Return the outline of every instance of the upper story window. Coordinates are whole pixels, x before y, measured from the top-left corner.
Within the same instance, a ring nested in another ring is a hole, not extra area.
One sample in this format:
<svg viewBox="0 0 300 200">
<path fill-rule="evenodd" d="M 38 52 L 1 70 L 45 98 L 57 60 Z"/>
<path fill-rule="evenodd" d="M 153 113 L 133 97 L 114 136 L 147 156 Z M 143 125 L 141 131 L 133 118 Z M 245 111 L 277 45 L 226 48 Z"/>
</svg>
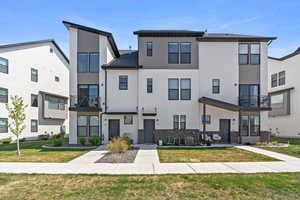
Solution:
<svg viewBox="0 0 300 200">
<path fill-rule="evenodd" d="M 191 79 L 181 79 L 180 82 L 180 89 L 181 87 L 180 94 L 181 100 L 191 100 Z"/>
<path fill-rule="evenodd" d="M 48 99 L 48 107 L 49 109 L 58 110 L 65 110 L 65 100 L 61 98 L 49 96 Z"/>
<path fill-rule="evenodd" d="M 248 64 L 252 65 L 256 65 L 260 64 L 260 44 L 251 44 L 241 43 L 243 44 L 239 44 L 239 64 L 242 65 L 248 65 Z"/>
<path fill-rule="evenodd" d="M 180 130 L 186 129 L 186 115 L 174 115 L 173 118 L 173 129 L 182 129 Z"/>
<path fill-rule="evenodd" d="M 273 74 L 271 76 L 271 87 L 274 88 L 272 87 L 277 87 L 278 81 L 277 77 L 277 73 Z"/>
<path fill-rule="evenodd" d="M 99 105 L 99 89 L 98 85 L 78 85 L 78 103 L 80 107 L 98 107 Z"/>
<path fill-rule="evenodd" d="M 168 79 L 168 99 L 171 100 L 179 100 L 179 79 Z"/>
<path fill-rule="evenodd" d="M 153 91 L 153 82 L 152 78 L 147 78 L 147 93 L 152 93 Z"/>
<path fill-rule="evenodd" d="M 123 75 L 119 76 L 119 90 L 128 90 L 128 76 L 126 75 Z"/>
<path fill-rule="evenodd" d="M 147 56 L 152 56 L 153 54 L 153 46 L 152 41 L 148 41 L 146 44 L 146 48 L 147 52 L 146 51 Z"/>
<path fill-rule="evenodd" d="M 191 43 L 187 42 L 176 43 L 174 42 L 169 42 L 168 45 L 168 63 L 171 64 L 191 64 Z"/>
<path fill-rule="evenodd" d="M 99 53 L 78 53 L 77 60 L 77 71 L 80 72 L 99 72 Z"/>
<path fill-rule="evenodd" d="M 171 78 L 169 79 L 168 80 L 168 100 L 179 100 L 179 95 L 181 100 L 191 100 L 191 79 L 183 78 L 185 79 L 180 79 L 180 82 L 179 82 L 179 79 L 175 79 Z M 179 90 L 179 84 L 180 83 L 180 93 Z"/>
<path fill-rule="evenodd" d="M 8 89 L 4 88 L 0 88 L 0 103 L 8 103 Z"/>
<path fill-rule="evenodd" d="M 31 95 L 31 107 L 38 107 L 38 95 L 32 94 Z"/>
<path fill-rule="evenodd" d="M 272 109 L 277 108 L 277 109 L 279 108 L 283 108 L 284 104 L 284 95 L 282 94 L 278 94 L 276 95 L 271 95 L 271 105 Z"/>
<path fill-rule="evenodd" d="M 38 82 L 38 70 L 33 68 L 31 68 L 31 81 L 36 82 Z"/>
<path fill-rule="evenodd" d="M 212 93 L 215 94 L 219 94 L 220 92 L 220 80 L 218 79 L 213 79 L 212 82 Z"/>
<path fill-rule="evenodd" d="M 4 58 L 1 58 L 0 56 L 0 72 L 8 74 L 8 60 Z"/>
<path fill-rule="evenodd" d="M 285 85 L 285 71 L 282 71 L 278 73 L 278 84 L 279 86 L 284 85 Z"/>
</svg>

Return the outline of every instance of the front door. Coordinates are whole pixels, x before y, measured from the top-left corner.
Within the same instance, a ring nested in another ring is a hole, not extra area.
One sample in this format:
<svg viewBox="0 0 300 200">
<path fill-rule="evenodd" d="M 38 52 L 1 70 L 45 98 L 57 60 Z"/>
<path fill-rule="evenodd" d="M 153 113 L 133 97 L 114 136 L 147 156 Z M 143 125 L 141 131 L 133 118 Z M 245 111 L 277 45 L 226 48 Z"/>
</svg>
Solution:
<svg viewBox="0 0 300 200">
<path fill-rule="evenodd" d="M 222 139 L 221 138 L 221 143 L 230 143 L 230 119 L 220 119 L 220 135 Z"/>
<path fill-rule="evenodd" d="M 144 119 L 144 143 L 153 143 L 154 141 L 153 133 L 155 129 L 155 120 L 153 119 Z"/>
<path fill-rule="evenodd" d="M 109 119 L 108 122 L 109 122 L 108 126 L 109 132 L 109 140 L 111 140 L 111 139 L 116 137 L 120 137 L 120 120 L 118 119 Z"/>
</svg>

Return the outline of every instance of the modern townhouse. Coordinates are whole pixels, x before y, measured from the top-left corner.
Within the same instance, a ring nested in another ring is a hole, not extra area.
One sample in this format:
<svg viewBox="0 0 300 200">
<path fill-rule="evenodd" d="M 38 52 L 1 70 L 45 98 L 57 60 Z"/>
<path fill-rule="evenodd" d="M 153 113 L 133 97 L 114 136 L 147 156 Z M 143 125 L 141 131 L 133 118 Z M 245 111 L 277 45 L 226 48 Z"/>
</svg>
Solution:
<svg viewBox="0 0 300 200">
<path fill-rule="evenodd" d="M 300 71 L 299 69 L 300 61 L 300 47 L 294 52 L 281 58 L 269 57 L 268 61 L 269 73 L 268 77 L 269 89 L 269 93 L 271 97 L 271 102 L 272 110 L 269 114 L 269 123 L 270 131 L 275 135 L 282 137 L 300 137 L 300 124 L 299 126 L 300 118 L 300 94 L 297 90 L 300 85 L 299 75 Z"/>
<path fill-rule="evenodd" d="M 26 127 L 22 136 L 28 139 L 34 139 L 40 134 L 57 134 L 61 132 L 68 132 L 68 109 L 69 87 L 69 76 L 68 59 L 56 43 L 52 40 L 38 41 L 14 44 L 4 45 L 0 45 L 0 138 L 14 137 L 8 128 L 8 113 L 4 106 L 7 103 L 11 104 L 10 96 L 19 95 L 28 106 L 25 111 L 26 117 L 25 123 Z"/>
<path fill-rule="evenodd" d="M 70 43 L 70 143 L 77 144 L 80 137 L 101 136 L 104 142 L 118 136 L 128 136 L 136 143 L 156 143 L 160 140 L 170 144 L 180 143 L 189 144 L 194 144 L 196 140 L 211 138 L 223 143 L 251 143 L 267 140 L 269 133 L 267 122 L 270 105 L 267 88 L 267 56 L 268 42 L 277 38 L 231 34 L 212 34 L 200 31 L 174 30 L 142 30 L 134 32 L 138 41 L 138 50 L 132 50 L 122 51 L 118 49 L 111 33 L 68 22 L 63 22 L 69 31 Z"/>
</svg>

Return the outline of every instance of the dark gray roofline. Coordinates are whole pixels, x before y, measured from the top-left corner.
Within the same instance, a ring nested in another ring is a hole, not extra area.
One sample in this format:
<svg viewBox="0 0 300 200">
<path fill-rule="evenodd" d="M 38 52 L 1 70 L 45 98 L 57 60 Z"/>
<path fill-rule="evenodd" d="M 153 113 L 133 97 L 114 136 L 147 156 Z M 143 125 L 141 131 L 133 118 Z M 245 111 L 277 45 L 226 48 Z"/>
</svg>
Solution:
<svg viewBox="0 0 300 200">
<path fill-rule="evenodd" d="M 297 55 L 300 54 L 300 51 L 296 51 L 280 58 L 270 57 L 267 58 L 280 61 L 282 61 L 292 57 Z"/>
<path fill-rule="evenodd" d="M 227 40 L 231 40 L 248 41 L 268 41 L 277 39 L 277 37 L 207 37 L 203 36 L 205 37 L 199 37 L 198 36 L 197 41 L 210 41 Z"/>
<path fill-rule="evenodd" d="M 140 30 L 138 31 L 133 31 L 134 35 L 137 35 L 141 37 L 199 37 L 203 36 L 204 32 L 202 31 L 198 31 L 180 30 Z"/>
<path fill-rule="evenodd" d="M 291 88 L 280 89 L 282 90 L 273 91 L 268 93 L 269 95 L 272 94 L 281 93 L 287 91 L 294 90 L 294 87 L 289 87 Z"/>
<path fill-rule="evenodd" d="M 69 63 L 69 59 L 68 58 L 64 53 L 62 50 L 55 41 L 54 39 L 49 39 L 45 40 L 33 41 L 21 43 L 10 44 L 4 45 L 0 45 L 0 49 L 14 47 L 29 45 L 39 44 L 46 43 L 51 43 L 55 46 L 66 61 L 68 63 Z"/>
<path fill-rule="evenodd" d="M 62 22 L 67 28 L 69 27 L 73 27 L 82 30 L 98 34 L 102 35 L 107 37 L 110 44 L 111 45 L 114 52 L 117 58 L 118 57 L 120 56 L 119 51 L 116 44 L 114 39 L 112 33 L 103 31 L 96 29 L 88 27 L 81 25 L 66 21 L 62 21 Z"/>
</svg>

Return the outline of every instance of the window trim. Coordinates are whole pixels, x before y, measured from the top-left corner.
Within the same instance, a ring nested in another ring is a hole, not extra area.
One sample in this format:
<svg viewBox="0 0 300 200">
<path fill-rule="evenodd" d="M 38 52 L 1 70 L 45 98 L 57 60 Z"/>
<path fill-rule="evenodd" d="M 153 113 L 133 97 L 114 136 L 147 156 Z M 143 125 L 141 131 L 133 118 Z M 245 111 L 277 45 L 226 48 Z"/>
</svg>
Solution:
<svg viewBox="0 0 300 200">
<path fill-rule="evenodd" d="M 261 56 L 261 47 L 260 43 L 249 43 L 249 56 L 250 54 L 249 60 L 249 64 L 252 65 L 260 65 L 261 61 L 260 54 Z M 253 45 L 258 45 L 259 49 L 259 53 L 257 54 L 252 54 L 251 51 L 251 46 Z M 259 56 L 258 63 L 253 64 L 251 61 L 252 59 L 250 58 L 254 55 L 255 55 Z"/>
<path fill-rule="evenodd" d="M 8 133 L 8 118 L 0 118 L 0 120 L 2 120 L 6 121 L 5 131 L 4 129 L 4 131 L 0 131 L 0 133 Z M 1 129 L 0 128 L 0 130 L 1 130 Z"/>
<path fill-rule="evenodd" d="M 153 42 L 151 41 L 147 41 L 146 44 L 146 56 L 151 57 L 153 56 Z M 152 46 L 151 47 L 150 49 L 148 45 Z"/>
<path fill-rule="evenodd" d="M 153 93 L 153 79 L 151 78 L 147 78 L 146 81 L 146 87 L 147 93 Z"/>
<path fill-rule="evenodd" d="M 220 79 L 212 79 L 212 94 L 220 94 Z M 215 87 L 214 82 L 217 81 L 217 85 Z M 214 90 L 217 89 L 216 91 Z"/>
<path fill-rule="evenodd" d="M 31 132 L 38 132 L 38 120 L 32 119 L 31 120 Z M 32 123 L 35 122 L 36 122 L 36 127 L 33 127 Z M 36 128 L 36 129 L 35 130 L 35 128 Z"/>
<path fill-rule="evenodd" d="M 77 73 L 99 73 L 100 69 L 100 53 L 98 52 L 77 52 Z M 81 54 L 87 54 L 88 58 L 87 65 L 87 70 L 82 72 L 79 72 L 79 68 L 78 61 L 79 57 L 78 55 Z M 91 55 L 93 54 L 97 54 L 98 56 L 98 70 L 96 71 L 91 71 L 90 61 L 91 59 Z"/>
<path fill-rule="evenodd" d="M 6 71 L 5 72 L 0 70 L 1 73 L 8 74 L 9 72 L 9 60 L 5 58 L 1 57 L 0 58 L 1 59 L 3 59 L 6 63 L 6 65 L 4 65 L 0 64 L 0 69 L 2 67 L 6 68 Z"/>
<path fill-rule="evenodd" d="M 168 100 L 173 101 L 175 101 L 180 99 L 180 93 L 179 95 L 180 91 L 180 83 L 179 83 L 180 81 L 179 80 L 181 79 L 177 78 L 168 78 Z M 170 81 L 172 80 L 176 80 L 177 82 L 177 88 L 179 89 L 170 89 Z M 177 98 L 173 99 L 170 98 L 170 91 L 172 90 L 176 90 L 178 93 Z"/>
<path fill-rule="evenodd" d="M 119 75 L 119 90 L 128 90 L 128 75 Z M 126 80 L 126 87 L 124 88 L 121 87 L 121 77 L 124 78 L 125 76 Z"/>
<path fill-rule="evenodd" d="M 240 65 L 260 65 L 261 61 L 260 54 L 261 56 L 261 44 L 256 42 L 252 43 L 246 43 L 243 42 L 239 43 L 239 50 L 238 54 L 239 56 L 238 55 L 239 62 L 238 60 L 239 64 Z M 251 45 L 258 45 L 259 47 L 259 54 L 252 54 L 251 51 Z M 247 45 L 248 53 L 246 54 L 241 54 L 240 51 L 240 46 L 243 45 Z M 251 56 L 254 55 L 258 55 L 259 57 L 259 62 L 254 64 L 251 63 Z M 240 55 L 247 55 L 247 63 L 241 63 Z"/>
<path fill-rule="evenodd" d="M 38 69 L 32 68 L 31 69 L 31 82 L 38 82 Z M 33 74 L 33 73 L 35 70 L 36 74 L 37 75 Z M 34 80 L 34 77 L 36 76 L 36 80 Z"/>
<path fill-rule="evenodd" d="M 6 91 L 7 95 L 5 95 L 7 96 L 3 95 L 4 98 L 2 98 L 6 100 L 3 101 L 2 102 L 0 97 L 0 103 L 8 103 L 8 99 L 9 93 L 7 88 L 4 88 L 0 87 L 0 90 Z"/>
<path fill-rule="evenodd" d="M 36 94 L 31 94 L 31 107 L 38 107 L 38 95 Z M 37 100 L 36 105 L 33 105 L 33 97 L 36 97 Z"/>
</svg>

